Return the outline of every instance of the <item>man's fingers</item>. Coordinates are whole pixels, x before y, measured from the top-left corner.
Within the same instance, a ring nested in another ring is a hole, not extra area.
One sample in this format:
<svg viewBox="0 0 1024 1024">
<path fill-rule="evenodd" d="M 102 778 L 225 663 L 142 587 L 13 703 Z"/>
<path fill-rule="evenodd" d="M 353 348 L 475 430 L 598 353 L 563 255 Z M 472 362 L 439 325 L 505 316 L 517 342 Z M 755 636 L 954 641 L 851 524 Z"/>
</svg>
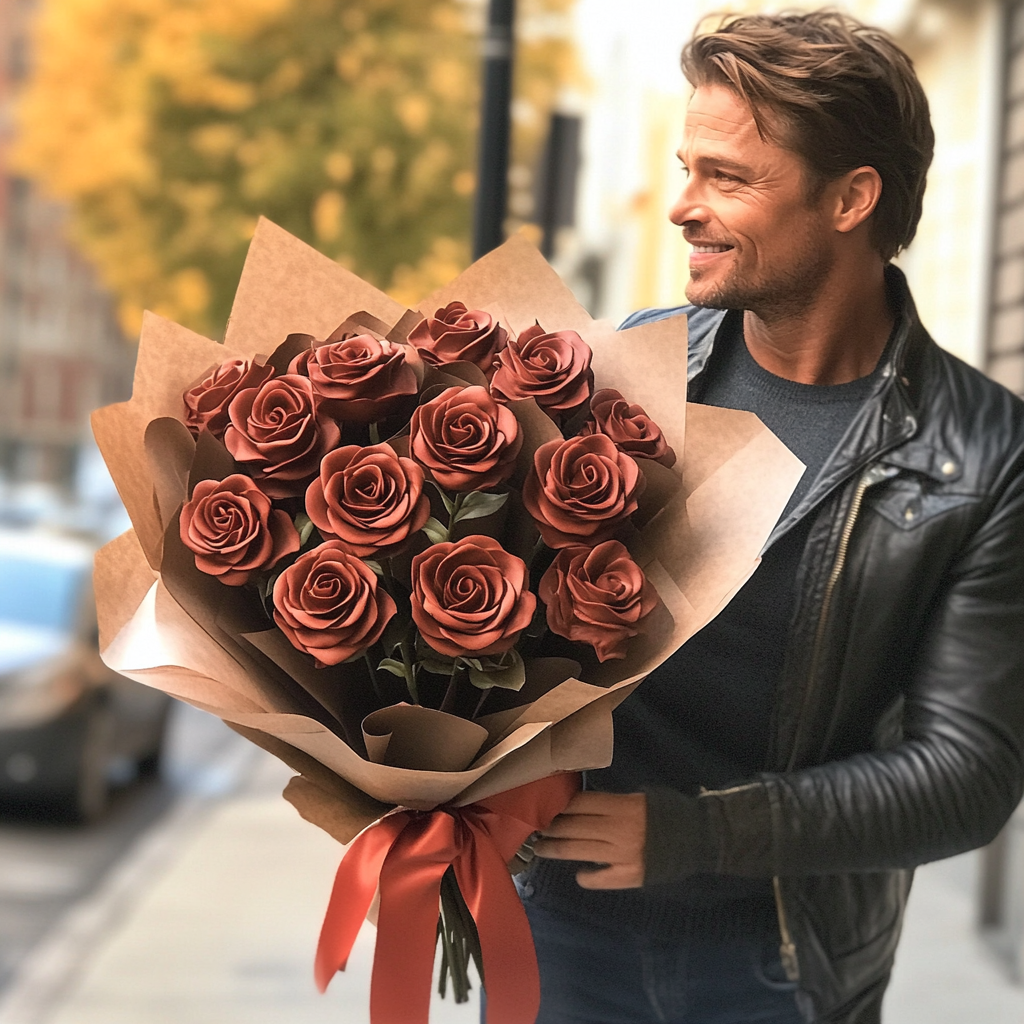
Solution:
<svg viewBox="0 0 1024 1024">
<path fill-rule="evenodd" d="M 638 800 L 644 803 L 645 799 L 642 795 L 634 794 L 627 795 L 594 791 L 581 791 L 574 796 L 564 810 L 563 815 L 570 816 L 578 814 L 599 815 L 605 815 L 618 817 L 622 815 L 624 804 Z"/>
<path fill-rule="evenodd" d="M 564 813 L 554 819 L 541 833 L 541 837 L 579 839 L 599 837 L 603 837 L 608 830 L 609 824 L 604 816 L 598 816 L 590 814 L 572 814 Z"/>
<path fill-rule="evenodd" d="M 539 857 L 594 864 L 596 868 L 580 870 L 577 877 L 580 886 L 590 889 L 634 888 L 642 885 L 644 872 L 643 858 L 645 837 L 646 797 L 642 794 L 614 794 L 586 791 L 575 796 L 562 814 L 555 818 L 534 843 L 534 851 Z"/>
<path fill-rule="evenodd" d="M 534 844 L 534 850 L 537 856 L 552 859 L 571 860 L 605 864 L 618 861 L 616 847 L 610 843 L 597 839 L 570 839 L 540 838 Z"/>
<path fill-rule="evenodd" d="M 640 888 L 643 883 L 643 870 L 633 865 L 612 865 L 605 868 L 595 869 L 582 869 L 576 873 L 576 881 L 582 888 L 594 890 L 611 889 Z"/>
</svg>

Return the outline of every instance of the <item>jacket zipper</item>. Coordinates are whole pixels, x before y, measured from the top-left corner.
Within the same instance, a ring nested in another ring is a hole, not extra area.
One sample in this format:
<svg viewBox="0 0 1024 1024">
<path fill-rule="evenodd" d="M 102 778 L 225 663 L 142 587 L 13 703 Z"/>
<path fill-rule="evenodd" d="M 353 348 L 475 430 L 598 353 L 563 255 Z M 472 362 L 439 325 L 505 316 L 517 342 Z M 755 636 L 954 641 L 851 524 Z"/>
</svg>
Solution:
<svg viewBox="0 0 1024 1024">
<path fill-rule="evenodd" d="M 860 512 L 867 489 L 888 475 L 884 467 L 874 465 L 867 468 L 859 478 L 840 538 L 835 560 L 827 582 L 815 635 L 807 688 L 809 692 L 818 668 L 834 591 L 844 569 L 852 533 Z M 773 876 L 773 885 L 780 935 L 780 959 L 787 978 L 791 982 L 799 981 L 800 973 L 796 947 L 791 935 L 779 876 Z M 799 722 L 793 744 L 793 752 L 787 770 L 793 770 L 796 755 L 799 748 L 800 726 Z"/>
<path fill-rule="evenodd" d="M 790 982 L 797 982 L 800 977 L 799 964 L 795 945 L 788 927 L 788 921 L 779 876 L 774 876 L 773 885 L 780 935 L 780 960 L 786 976 Z"/>
</svg>

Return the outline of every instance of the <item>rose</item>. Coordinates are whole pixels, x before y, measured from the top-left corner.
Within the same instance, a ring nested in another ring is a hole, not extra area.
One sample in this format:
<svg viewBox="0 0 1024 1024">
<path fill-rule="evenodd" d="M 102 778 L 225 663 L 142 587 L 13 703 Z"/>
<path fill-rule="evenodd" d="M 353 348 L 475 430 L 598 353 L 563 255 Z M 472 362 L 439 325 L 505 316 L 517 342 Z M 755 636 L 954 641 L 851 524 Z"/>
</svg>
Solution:
<svg viewBox="0 0 1024 1024">
<path fill-rule="evenodd" d="M 449 387 L 436 397 L 415 410 L 410 421 L 410 453 L 440 487 L 450 491 L 461 492 L 494 488 L 513 474 L 522 442 L 517 419 L 509 409 L 495 402 L 483 386 Z"/>
<path fill-rule="evenodd" d="M 669 468 L 676 462 L 676 454 L 668 444 L 659 426 L 650 419 L 640 405 L 629 405 L 618 390 L 604 389 L 594 393 L 591 402 L 591 417 L 580 430 L 581 435 L 601 433 L 610 437 L 618 449 L 635 457 L 656 461 Z"/>
<path fill-rule="evenodd" d="M 328 541 L 301 556 L 278 576 L 273 588 L 274 620 L 294 647 L 313 656 L 321 666 L 338 664 L 366 650 L 380 638 L 389 620 L 396 614 L 397 608 L 389 594 L 378 586 L 376 575 L 366 564 L 345 550 L 338 541 Z"/>
<path fill-rule="evenodd" d="M 185 391 L 183 397 L 185 408 L 185 423 L 195 437 L 205 427 L 218 438 L 222 438 L 229 421 L 228 408 L 233 398 L 242 390 L 259 387 L 276 374 L 273 367 L 238 358 L 231 358 L 210 370 L 202 380 Z"/>
<path fill-rule="evenodd" d="M 184 504 L 179 517 L 181 542 L 194 553 L 196 566 L 202 572 L 218 577 L 221 582 L 233 586 L 245 585 L 253 572 L 271 567 L 283 557 L 300 549 L 299 536 L 288 514 L 273 508 L 270 500 L 248 476 L 234 473 L 223 480 L 202 480 L 197 483 L 190 500 Z"/>
<path fill-rule="evenodd" d="M 247 465 L 266 493 L 275 499 L 300 495 L 317 471 L 322 457 L 340 441 L 340 430 L 337 424 L 323 414 L 309 378 L 290 374 L 272 378 L 260 387 L 239 392 L 229 407 L 230 422 L 224 434 L 224 442 L 234 459 Z"/>
<path fill-rule="evenodd" d="M 505 551 L 497 541 L 485 536 L 473 535 L 454 542 L 437 543 L 412 560 L 412 617 L 426 643 L 438 653 L 451 657 L 470 655 L 479 657 L 507 652 L 531 620 L 536 606 L 536 597 L 530 592 L 527 569 L 522 559 Z"/>
<path fill-rule="evenodd" d="M 540 581 L 539 596 L 545 604 L 548 626 L 553 632 L 570 640 L 584 642 L 592 646 L 601 662 L 624 658 L 626 642 L 641 633 L 641 624 L 658 603 L 657 593 L 621 542 L 610 540 L 591 548 L 587 546 L 575 546 L 561 549 Z"/>
<path fill-rule="evenodd" d="M 537 523 L 543 540 L 549 547 L 560 548 L 586 541 L 594 543 L 604 540 L 637 509 L 637 499 L 644 480 L 631 456 L 618 451 L 609 437 L 599 434 L 549 442 L 538 449 L 523 489 L 524 504 Z"/>
<path fill-rule="evenodd" d="M 408 337 L 409 342 L 417 348 L 425 361 L 436 364 L 466 361 L 475 363 L 489 378 L 494 374 L 496 356 L 507 345 L 508 333 L 491 314 L 481 310 L 470 310 L 461 302 L 453 301 L 442 309 L 438 309 L 433 318 L 426 318 L 414 327 Z"/>
<path fill-rule="evenodd" d="M 366 447 L 346 446 L 331 452 L 322 459 L 319 475 L 306 490 L 306 510 L 311 520 L 325 537 L 332 537 L 354 555 L 365 557 L 376 554 L 381 549 L 398 544 L 423 527 L 430 514 L 429 498 L 423 493 L 424 473 L 411 459 L 401 457 L 387 444 Z"/>
<path fill-rule="evenodd" d="M 289 367 L 290 372 L 308 376 L 317 394 L 328 403 L 325 408 L 340 421 L 375 422 L 390 416 L 403 400 L 418 393 L 417 377 L 406 361 L 405 348 L 369 334 L 348 336 L 337 341 L 320 344 L 294 358 Z"/>
<path fill-rule="evenodd" d="M 523 332 L 499 353 L 499 365 L 491 383 L 491 391 L 499 400 L 508 401 L 532 398 L 553 418 L 582 404 L 590 395 L 593 378 L 590 367 L 593 352 L 577 332 L 569 330 L 547 333 L 537 324 Z"/>
</svg>

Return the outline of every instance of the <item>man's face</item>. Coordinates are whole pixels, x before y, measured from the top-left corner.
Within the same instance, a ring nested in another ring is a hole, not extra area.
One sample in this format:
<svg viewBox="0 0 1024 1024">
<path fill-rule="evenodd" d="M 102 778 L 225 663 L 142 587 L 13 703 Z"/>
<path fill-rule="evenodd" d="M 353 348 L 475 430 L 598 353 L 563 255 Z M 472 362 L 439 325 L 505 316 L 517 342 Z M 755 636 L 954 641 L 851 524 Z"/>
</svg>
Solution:
<svg viewBox="0 0 1024 1024">
<path fill-rule="evenodd" d="M 828 191 L 817 201 L 811 200 L 805 164 L 797 154 L 761 140 L 749 106 L 731 89 L 712 84 L 696 89 L 687 111 L 683 144 L 678 153 L 687 176 L 683 191 L 670 212 L 671 221 L 682 227 L 685 240 L 693 246 L 690 258 L 690 281 L 685 292 L 691 303 L 716 308 L 748 309 L 761 316 L 798 314 L 815 294 L 832 266 L 835 233 L 826 211 Z"/>
</svg>

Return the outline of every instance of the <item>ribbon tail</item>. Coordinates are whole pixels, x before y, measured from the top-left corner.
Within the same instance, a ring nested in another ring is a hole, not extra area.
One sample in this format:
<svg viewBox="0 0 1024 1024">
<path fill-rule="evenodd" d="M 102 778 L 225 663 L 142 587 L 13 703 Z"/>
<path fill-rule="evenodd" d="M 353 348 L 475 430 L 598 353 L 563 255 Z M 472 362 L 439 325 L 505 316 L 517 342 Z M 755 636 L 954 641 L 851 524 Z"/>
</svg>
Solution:
<svg viewBox="0 0 1024 1024">
<path fill-rule="evenodd" d="M 345 969 L 352 947 L 373 900 L 384 860 L 408 820 L 406 815 L 398 814 L 389 816 L 366 830 L 352 843 L 342 860 L 336 876 L 320 935 L 314 963 L 314 978 L 319 991 L 323 994 L 336 972 Z"/>
<path fill-rule="evenodd" d="M 486 975 L 486 1024 L 532 1024 L 540 1009 L 540 984 L 538 963 L 528 919 L 505 862 L 487 834 L 475 828 L 476 840 L 454 863 L 456 876 L 461 892 L 476 923 Z"/>
<path fill-rule="evenodd" d="M 440 814 L 428 822 L 419 822 L 402 835 L 386 859 L 380 873 L 380 903 L 377 940 L 371 981 L 370 1018 L 372 1024 L 428 1024 L 439 913 L 441 879 L 456 853 L 453 818 Z"/>
</svg>

